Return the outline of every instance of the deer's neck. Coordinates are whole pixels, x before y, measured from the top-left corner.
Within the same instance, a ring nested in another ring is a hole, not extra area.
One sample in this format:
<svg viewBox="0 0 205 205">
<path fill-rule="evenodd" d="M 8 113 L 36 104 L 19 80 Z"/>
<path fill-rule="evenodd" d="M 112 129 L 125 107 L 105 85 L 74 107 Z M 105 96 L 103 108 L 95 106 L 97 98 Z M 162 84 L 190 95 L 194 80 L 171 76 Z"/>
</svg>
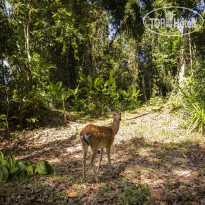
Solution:
<svg viewBox="0 0 205 205">
<path fill-rule="evenodd" d="M 119 126 L 120 122 L 114 119 L 113 120 L 113 124 L 112 122 L 111 129 L 113 130 L 114 136 L 116 135 L 119 129 Z"/>
</svg>

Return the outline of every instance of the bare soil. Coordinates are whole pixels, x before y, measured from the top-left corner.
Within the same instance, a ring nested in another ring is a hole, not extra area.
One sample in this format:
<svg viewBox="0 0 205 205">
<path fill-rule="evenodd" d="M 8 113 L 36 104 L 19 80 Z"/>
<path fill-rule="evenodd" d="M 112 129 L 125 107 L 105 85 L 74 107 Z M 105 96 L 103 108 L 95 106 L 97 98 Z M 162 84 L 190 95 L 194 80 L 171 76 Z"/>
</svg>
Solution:
<svg viewBox="0 0 205 205">
<path fill-rule="evenodd" d="M 10 153 L 17 159 L 36 161 L 41 160 L 48 160 L 55 170 L 55 174 L 51 176 L 40 176 L 36 175 L 31 177 L 26 181 L 13 181 L 6 184 L 2 184 L 0 188 L 0 204 L 90 204 L 181 204 L 205 204 L 205 143 L 204 138 L 197 133 L 188 133 L 183 127 L 183 121 L 178 113 L 172 113 L 164 107 L 147 107 L 123 113 L 121 126 L 114 143 L 112 150 L 111 156 L 114 173 L 110 173 L 106 156 L 104 155 L 99 175 L 100 183 L 95 183 L 92 171 L 89 165 L 89 157 L 87 161 L 87 180 L 82 182 L 82 151 L 79 136 L 80 130 L 86 125 L 90 123 L 98 125 L 109 125 L 112 121 L 109 115 L 98 119 L 94 119 L 90 117 L 71 113 L 68 117 L 68 122 L 66 125 L 62 123 L 62 118 L 61 114 L 49 114 L 43 127 L 32 131 L 21 131 L 12 133 L 13 139 L 3 140 L 0 145 L 0 149 L 7 157 Z"/>
</svg>

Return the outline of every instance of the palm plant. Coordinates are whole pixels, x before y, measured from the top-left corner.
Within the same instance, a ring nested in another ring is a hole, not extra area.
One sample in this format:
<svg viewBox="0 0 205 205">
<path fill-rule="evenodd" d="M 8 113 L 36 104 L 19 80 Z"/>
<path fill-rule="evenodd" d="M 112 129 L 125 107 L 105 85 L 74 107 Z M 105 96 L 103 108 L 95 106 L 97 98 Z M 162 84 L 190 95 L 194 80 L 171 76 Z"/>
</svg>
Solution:
<svg viewBox="0 0 205 205">
<path fill-rule="evenodd" d="M 196 129 L 202 134 L 204 134 L 205 122 L 205 103 L 201 104 L 197 102 L 192 104 L 188 104 L 185 106 L 185 110 L 187 114 L 187 115 L 191 117 L 191 119 L 187 122 L 188 130 L 192 131 Z"/>
<path fill-rule="evenodd" d="M 202 135 L 204 134 L 205 122 L 205 108 L 204 93 L 203 89 L 199 89 L 197 90 L 192 84 L 188 84 L 184 89 L 181 89 L 181 91 L 184 101 L 184 106 L 185 114 L 190 117 L 190 120 L 186 123 L 188 130 L 192 131 L 194 130 L 198 130 Z"/>
</svg>

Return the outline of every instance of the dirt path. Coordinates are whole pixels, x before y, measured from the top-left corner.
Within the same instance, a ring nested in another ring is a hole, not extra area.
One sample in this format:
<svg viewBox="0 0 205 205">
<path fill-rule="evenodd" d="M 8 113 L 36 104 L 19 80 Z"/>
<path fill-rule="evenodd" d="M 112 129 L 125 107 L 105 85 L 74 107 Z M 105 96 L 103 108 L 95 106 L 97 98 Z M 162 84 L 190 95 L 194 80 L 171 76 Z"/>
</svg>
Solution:
<svg viewBox="0 0 205 205">
<path fill-rule="evenodd" d="M 123 113 L 121 126 L 114 143 L 111 156 L 114 169 L 114 174 L 110 174 L 106 157 L 104 156 L 101 169 L 99 175 L 100 183 L 95 183 L 93 179 L 93 174 L 89 166 L 87 168 L 87 182 L 81 182 L 82 158 L 81 147 L 79 139 L 79 131 L 89 122 L 86 118 L 79 121 L 70 121 L 68 125 L 59 127 L 43 128 L 33 131 L 20 132 L 15 134 L 17 140 L 4 142 L 0 146 L 0 150 L 4 151 L 5 155 L 11 154 L 20 159 L 34 160 L 47 160 L 53 165 L 55 172 L 55 176 L 45 177 L 34 176 L 26 182 L 20 182 L 15 184 L 15 190 L 13 186 L 14 181 L 8 184 L 0 190 L 0 203 L 9 204 L 205 204 L 205 146 L 203 138 L 196 133 L 187 133 L 183 126 L 183 122 L 180 118 L 177 113 L 172 114 L 164 108 L 148 107 L 150 108 L 141 108 L 136 111 Z M 108 125 L 113 121 L 109 119 L 95 120 L 93 123 L 97 125 Z"/>
</svg>

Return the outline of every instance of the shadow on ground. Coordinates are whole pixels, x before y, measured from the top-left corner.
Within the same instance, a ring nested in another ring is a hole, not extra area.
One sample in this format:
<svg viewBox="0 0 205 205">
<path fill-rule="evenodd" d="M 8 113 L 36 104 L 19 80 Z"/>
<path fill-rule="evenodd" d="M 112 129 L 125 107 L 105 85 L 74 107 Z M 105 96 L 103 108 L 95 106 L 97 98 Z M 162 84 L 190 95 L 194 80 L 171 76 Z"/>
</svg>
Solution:
<svg viewBox="0 0 205 205">
<path fill-rule="evenodd" d="M 27 182 L 12 182 L 3 186 L 0 192 L 0 204 L 92 204 L 143 204 L 146 202 L 149 204 L 158 204 L 162 203 L 169 204 L 205 204 L 205 152 L 203 144 L 194 144 L 190 142 L 174 143 L 147 142 L 143 137 L 137 137 L 127 141 L 123 141 L 119 144 L 113 146 L 111 158 L 114 170 L 112 175 L 109 170 L 105 153 L 99 175 L 100 182 L 95 184 L 93 174 L 88 161 L 87 172 L 87 181 L 83 182 L 81 178 L 82 166 L 82 157 L 81 148 L 77 133 L 63 140 L 56 140 L 52 142 L 41 144 L 33 144 L 28 140 L 20 140 L 17 142 L 8 144 L 0 149 L 7 156 L 11 154 L 24 160 L 29 160 L 33 161 L 40 160 L 48 160 L 54 168 L 55 172 L 54 176 L 43 177 L 37 176 L 31 177 Z M 74 193 L 77 195 L 72 196 L 67 193 Z"/>
</svg>

